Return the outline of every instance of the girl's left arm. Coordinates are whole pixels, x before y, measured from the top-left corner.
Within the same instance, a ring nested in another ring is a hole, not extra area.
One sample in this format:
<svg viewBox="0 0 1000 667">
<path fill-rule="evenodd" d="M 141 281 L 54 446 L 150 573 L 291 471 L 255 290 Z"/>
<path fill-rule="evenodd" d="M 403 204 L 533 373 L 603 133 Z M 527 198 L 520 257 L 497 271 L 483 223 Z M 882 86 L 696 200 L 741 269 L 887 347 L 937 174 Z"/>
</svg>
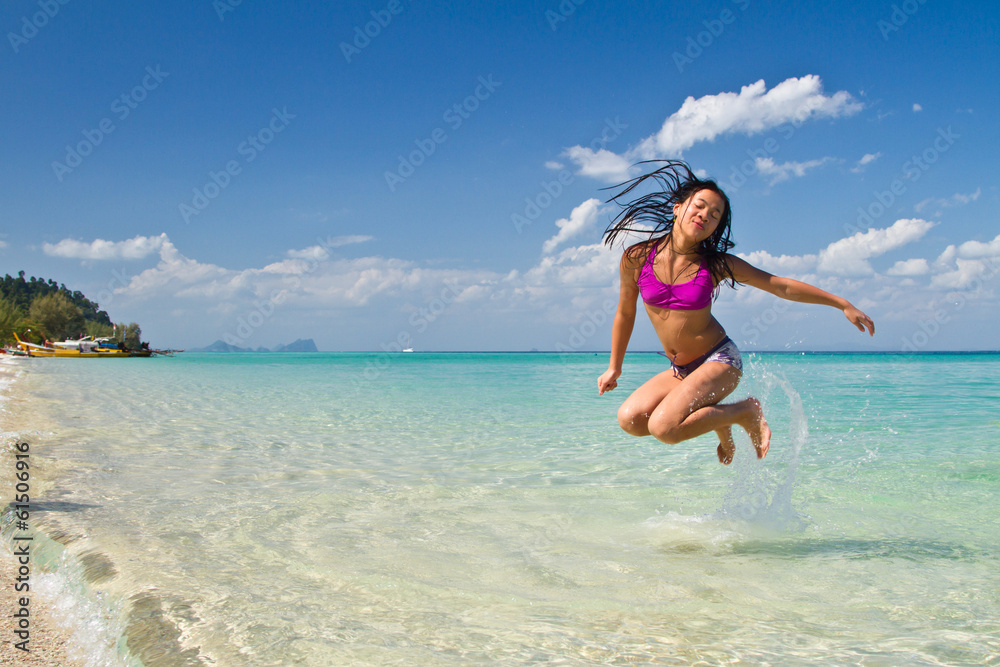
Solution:
<svg viewBox="0 0 1000 667">
<path fill-rule="evenodd" d="M 866 330 L 873 336 L 875 328 L 872 319 L 845 299 L 827 292 L 813 285 L 781 276 L 776 276 L 756 268 L 736 256 L 728 255 L 727 259 L 737 282 L 761 289 L 781 298 L 798 302 L 832 306 L 843 311 L 848 320 L 862 332 Z"/>
</svg>

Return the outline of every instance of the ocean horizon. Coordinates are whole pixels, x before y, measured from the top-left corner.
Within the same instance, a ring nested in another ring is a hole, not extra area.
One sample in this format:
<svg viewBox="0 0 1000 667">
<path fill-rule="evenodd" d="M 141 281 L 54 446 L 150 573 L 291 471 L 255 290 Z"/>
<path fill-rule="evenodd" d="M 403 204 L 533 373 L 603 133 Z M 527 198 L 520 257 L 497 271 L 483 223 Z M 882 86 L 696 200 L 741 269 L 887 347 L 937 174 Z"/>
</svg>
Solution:
<svg viewBox="0 0 1000 667">
<path fill-rule="evenodd" d="M 721 466 L 710 435 L 673 446 L 621 433 L 614 415 L 627 394 L 669 363 L 654 351 L 628 353 L 619 388 L 599 398 L 595 381 L 607 365 L 606 351 L 540 352 L 372 352 L 188 353 L 138 360 L 3 359 L 0 532 L 6 553 L 20 536 L 32 536 L 32 593 L 52 602 L 55 617 L 73 631 L 80 661 L 95 665 L 374 665 L 719 663 L 988 665 L 1000 652 L 1000 526 L 981 517 L 1000 495 L 1000 353 L 988 351 L 745 351 L 744 379 L 731 398 L 760 397 L 774 433 L 770 454 L 758 462 L 746 434 L 738 432 L 735 463 Z M 16 451 L 31 446 L 31 527 L 19 528 L 14 505 Z"/>
</svg>

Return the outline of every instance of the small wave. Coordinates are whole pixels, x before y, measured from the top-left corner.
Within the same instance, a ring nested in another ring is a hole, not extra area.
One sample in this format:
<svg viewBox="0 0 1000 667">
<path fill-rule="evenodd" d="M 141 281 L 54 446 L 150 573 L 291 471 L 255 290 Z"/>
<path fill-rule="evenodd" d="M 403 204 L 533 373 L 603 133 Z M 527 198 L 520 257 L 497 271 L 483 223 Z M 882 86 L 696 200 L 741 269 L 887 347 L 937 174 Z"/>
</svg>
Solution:
<svg viewBox="0 0 1000 667">
<path fill-rule="evenodd" d="M 125 599 L 102 590 L 100 584 L 116 579 L 118 572 L 112 560 L 105 554 L 92 550 L 76 554 L 64 545 L 76 542 L 75 536 L 61 535 L 56 530 L 51 536 L 35 528 L 32 532 L 32 558 L 39 565 L 37 573 L 33 573 L 32 593 L 37 595 L 41 606 L 47 609 L 49 617 L 69 634 L 70 640 L 66 648 L 70 657 L 88 667 L 139 667 L 162 664 L 181 665 L 205 665 L 197 649 L 182 647 L 182 632 L 164 611 L 163 601 L 155 591 L 140 591 Z M 10 526 L 6 525 L 2 531 L 8 558 Z"/>
<path fill-rule="evenodd" d="M 48 610 L 49 617 L 69 634 L 71 642 L 65 647 L 70 657 L 87 667 L 142 667 L 142 662 L 130 656 L 123 642 L 122 606 L 111 597 L 93 589 L 90 584 L 113 576 L 114 568 L 106 556 L 96 553 L 89 553 L 80 558 L 74 555 L 62 544 L 38 529 L 33 529 L 31 536 L 32 577 L 31 594 L 38 597 L 38 605 Z M 0 531 L 5 553 L 1 557 L 10 558 L 13 517 L 12 511 L 0 520 Z"/>
</svg>

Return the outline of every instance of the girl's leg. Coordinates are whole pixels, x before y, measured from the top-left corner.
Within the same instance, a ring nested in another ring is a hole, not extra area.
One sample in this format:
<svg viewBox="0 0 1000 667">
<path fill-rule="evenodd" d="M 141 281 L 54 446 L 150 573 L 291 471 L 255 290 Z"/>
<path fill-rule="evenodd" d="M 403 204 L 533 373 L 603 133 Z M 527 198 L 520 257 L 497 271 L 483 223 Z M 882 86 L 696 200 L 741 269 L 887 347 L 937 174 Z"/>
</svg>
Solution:
<svg viewBox="0 0 1000 667">
<path fill-rule="evenodd" d="M 769 449 L 770 431 L 757 400 L 753 397 L 731 404 L 717 404 L 736 388 L 742 375 L 740 370 L 721 362 L 706 362 L 682 381 L 678 381 L 664 396 L 650 414 L 645 425 L 648 432 L 663 442 L 674 444 L 714 430 L 719 436 L 718 456 L 725 465 L 731 462 L 735 449 L 731 434 L 731 426 L 735 424 L 745 429 L 750 436 L 759 458 L 763 458 Z"/>
<path fill-rule="evenodd" d="M 680 385 L 682 380 L 676 377 L 671 369 L 658 374 L 636 389 L 620 407 L 617 414 L 620 427 L 629 434 L 641 437 L 651 435 L 648 425 L 650 417 L 667 395 Z"/>
</svg>

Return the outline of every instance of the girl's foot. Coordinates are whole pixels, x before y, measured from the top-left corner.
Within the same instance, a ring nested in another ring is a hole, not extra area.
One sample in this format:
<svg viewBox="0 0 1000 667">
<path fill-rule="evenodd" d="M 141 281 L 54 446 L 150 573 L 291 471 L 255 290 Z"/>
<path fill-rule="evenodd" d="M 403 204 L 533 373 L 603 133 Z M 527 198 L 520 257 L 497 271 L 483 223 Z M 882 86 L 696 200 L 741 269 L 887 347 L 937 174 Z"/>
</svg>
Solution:
<svg viewBox="0 0 1000 667">
<path fill-rule="evenodd" d="M 738 423 L 748 432 L 759 459 L 764 458 L 768 452 L 771 435 L 771 431 L 764 416 L 760 403 L 756 398 L 750 397 L 741 402 L 746 412 L 746 416 Z"/>
<path fill-rule="evenodd" d="M 716 431 L 720 441 L 717 450 L 718 458 L 723 465 L 729 465 L 732 461 L 735 454 L 735 444 L 732 437 L 731 428 L 727 427 Z"/>
</svg>

